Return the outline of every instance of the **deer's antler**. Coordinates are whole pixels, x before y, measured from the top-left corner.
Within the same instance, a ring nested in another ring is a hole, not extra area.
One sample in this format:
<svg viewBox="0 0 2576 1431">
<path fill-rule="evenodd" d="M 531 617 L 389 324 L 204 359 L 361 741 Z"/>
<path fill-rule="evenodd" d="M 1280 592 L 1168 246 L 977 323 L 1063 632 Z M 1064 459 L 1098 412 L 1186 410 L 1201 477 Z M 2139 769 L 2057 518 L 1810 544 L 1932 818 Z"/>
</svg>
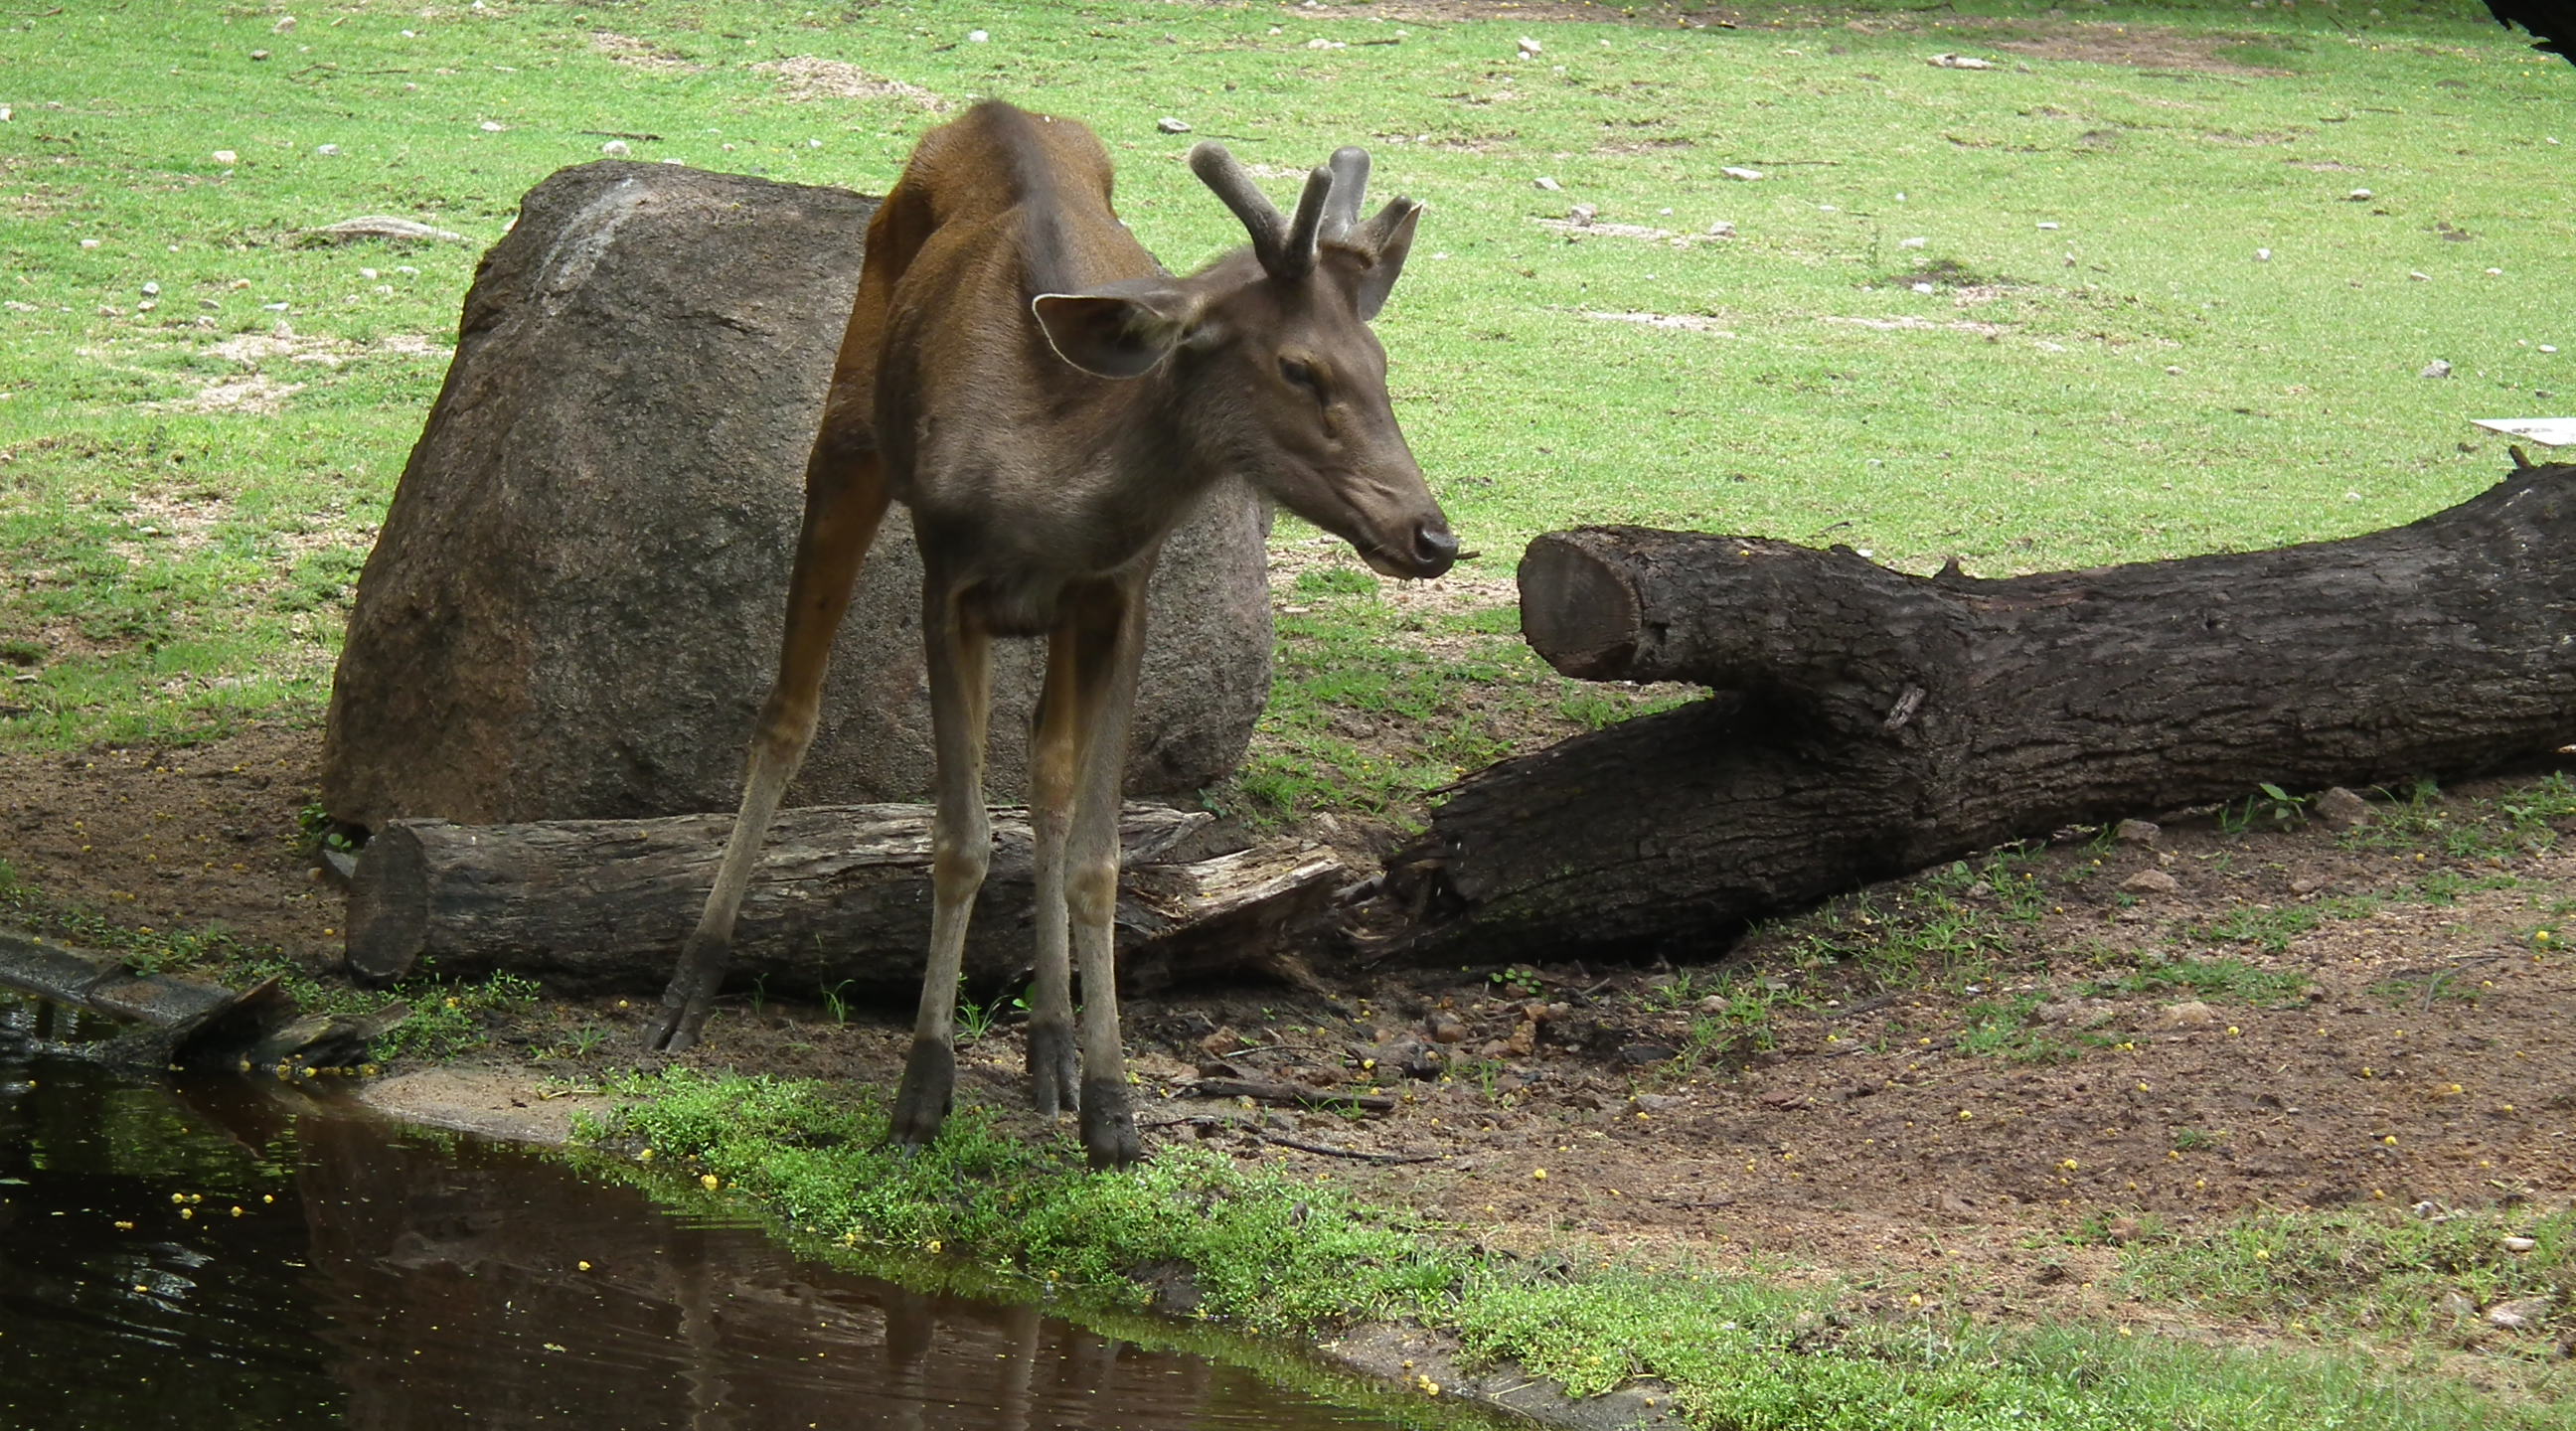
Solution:
<svg viewBox="0 0 2576 1431">
<path fill-rule="evenodd" d="M 1294 281 L 1312 271 L 1320 241 L 1353 244 L 1375 252 L 1385 241 L 1400 213 L 1413 207 L 1409 200 L 1398 200 L 1364 226 L 1358 220 L 1371 161 L 1366 149 L 1347 145 L 1309 174 L 1293 219 L 1284 217 L 1238 160 L 1222 144 L 1204 140 L 1189 151 L 1189 166 L 1244 224 L 1263 269 L 1277 280 Z"/>
</svg>

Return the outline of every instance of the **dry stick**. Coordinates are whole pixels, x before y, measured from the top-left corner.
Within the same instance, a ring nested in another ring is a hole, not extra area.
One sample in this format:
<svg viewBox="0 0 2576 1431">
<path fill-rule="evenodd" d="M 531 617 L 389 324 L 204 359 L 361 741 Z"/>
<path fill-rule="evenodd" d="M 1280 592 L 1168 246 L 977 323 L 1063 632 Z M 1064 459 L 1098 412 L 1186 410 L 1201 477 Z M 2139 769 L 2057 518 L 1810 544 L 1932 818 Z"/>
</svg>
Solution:
<svg viewBox="0 0 2576 1431">
<path fill-rule="evenodd" d="M 2473 957 L 2434 975 L 2428 982 L 2419 1006 L 2419 1011 L 2428 1010 L 2446 982 L 2463 971 L 2503 959 L 2508 956 L 2499 953 Z"/>
<path fill-rule="evenodd" d="M 1252 1135 L 1267 1143 L 1313 1153 L 1381 1164 L 1405 1164 L 1437 1161 L 1448 1154 L 1402 1155 L 1372 1153 L 1307 1142 L 1255 1129 L 1248 1129 Z"/>
</svg>

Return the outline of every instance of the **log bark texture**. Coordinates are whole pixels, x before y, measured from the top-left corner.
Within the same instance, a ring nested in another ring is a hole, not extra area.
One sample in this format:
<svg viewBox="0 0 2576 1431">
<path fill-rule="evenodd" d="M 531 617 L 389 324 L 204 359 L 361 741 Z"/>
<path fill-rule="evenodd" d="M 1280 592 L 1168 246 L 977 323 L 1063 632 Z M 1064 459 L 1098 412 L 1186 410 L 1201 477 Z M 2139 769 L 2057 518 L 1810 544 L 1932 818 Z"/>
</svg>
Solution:
<svg viewBox="0 0 2576 1431">
<path fill-rule="evenodd" d="M 449 977 L 513 970 L 566 990 L 660 990 L 703 904 L 733 818 L 723 815 L 468 826 L 436 821 L 394 821 L 369 842 L 351 888 L 347 959 L 354 975 L 383 982 L 428 966 Z M 737 924 L 732 974 L 740 985 L 761 979 L 773 995 L 800 999 L 846 986 L 857 995 L 908 994 L 920 981 L 930 922 L 930 811 L 925 805 L 808 806 L 779 813 Z M 1204 973 L 1262 968 L 1276 954 L 1280 929 L 1309 919 L 1348 877 L 1342 865 L 1316 847 L 1277 845 L 1192 863 L 1154 863 L 1209 817 L 1137 803 L 1126 810 L 1118 929 L 1122 988 L 1139 989 Z M 972 920 L 965 964 L 970 978 L 989 988 L 1016 978 L 1028 967 L 1033 905 L 1031 837 L 1024 810 L 996 809 L 992 863 Z"/>
<path fill-rule="evenodd" d="M 1550 534 L 1533 543 L 1520 571 L 1525 636 L 1562 671 L 1591 679 L 1686 680 L 1718 687 L 1721 695 L 1506 762 L 1463 781 L 1389 878 L 1415 923 L 1397 947 L 1421 955 L 1508 958 L 1702 949 L 1750 918 L 2058 826 L 2239 798 L 2263 781 L 2298 790 L 2474 773 L 2544 760 L 2576 737 L 2576 466 L 2523 468 L 2498 487 L 2412 524 L 2342 541 L 2002 580 L 1893 573 L 1841 548 L 1825 552 L 1764 539 L 1605 527 Z"/>
</svg>

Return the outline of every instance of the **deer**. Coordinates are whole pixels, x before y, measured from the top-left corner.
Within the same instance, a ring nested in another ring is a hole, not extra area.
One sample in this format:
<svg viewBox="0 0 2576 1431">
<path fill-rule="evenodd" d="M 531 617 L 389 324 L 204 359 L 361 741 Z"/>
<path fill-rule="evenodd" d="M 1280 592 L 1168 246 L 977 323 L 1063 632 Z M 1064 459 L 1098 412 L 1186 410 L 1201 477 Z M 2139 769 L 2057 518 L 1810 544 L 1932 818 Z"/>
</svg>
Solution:
<svg viewBox="0 0 2576 1431">
<path fill-rule="evenodd" d="M 991 641 L 1043 636 L 1047 646 L 1028 759 L 1036 910 L 1026 1059 L 1035 1109 L 1050 1120 L 1072 1111 L 1090 1164 L 1117 1168 L 1140 1158 L 1118 1017 L 1113 944 L 1123 766 L 1146 621 L 1146 584 L 1168 536 L 1213 483 L 1230 474 L 1351 546 L 1380 575 L 1428 580 L 1450 569 L 1460 548 L 1394 417 L 1384 349 L 1370 328 L 1404 267 L 1422 206 L 1403 196 L 1361 219 L 1370 155 L 1351 145 L 1309 173 L 1293 216 L 1283 216 L 1240 162 L 1214 141 L 1194 146 L 1187 164 L 1243 226 L 1251 241 L 1184 277 L 1172 277 L 1115 215 L 1109 154 L 1084 125 L 989 100 L 924 135 L 869 224 L 860 277 L 808 463 L 779 666 L 751 739 L 741 804 L 701 918 L 686 941 L 647 1038 L 661 1052 L 695 1045 L 724 974 L 735 919 L 776 806 L 816 730 L 825 665 L 860 566 L 890 502 L 906 504 L 923 561 L 923 638 L 933 726 L 932 934 L 912 1040 L 891 1112 L 890 1139 L 914 1147 L 934 1140 L 954 1101 L 954 1012 L 968 916 L 990 861 L 984 778 Z M 1084 1000 L 1076 1025 L 1069 980 L 1077 966 Z"/>
</svg>

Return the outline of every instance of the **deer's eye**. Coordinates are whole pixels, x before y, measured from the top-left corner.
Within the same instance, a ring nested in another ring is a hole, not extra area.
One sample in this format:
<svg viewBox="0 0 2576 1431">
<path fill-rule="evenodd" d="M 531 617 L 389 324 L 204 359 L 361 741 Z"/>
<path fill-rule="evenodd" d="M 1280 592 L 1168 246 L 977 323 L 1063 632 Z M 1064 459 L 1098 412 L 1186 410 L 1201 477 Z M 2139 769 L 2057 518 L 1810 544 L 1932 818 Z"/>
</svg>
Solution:
<svg viewBox="0 0 2576 1431">
<path fill-rule="evenodd" d="M 1321 381 L 1315 369 L 1309 364 L 1296 359 L 1283 357 L 1278 362 L 1283 379 L 1293 385 L 1304 388 L 1320 398 L 1322 391 Z"/>
</svg>

